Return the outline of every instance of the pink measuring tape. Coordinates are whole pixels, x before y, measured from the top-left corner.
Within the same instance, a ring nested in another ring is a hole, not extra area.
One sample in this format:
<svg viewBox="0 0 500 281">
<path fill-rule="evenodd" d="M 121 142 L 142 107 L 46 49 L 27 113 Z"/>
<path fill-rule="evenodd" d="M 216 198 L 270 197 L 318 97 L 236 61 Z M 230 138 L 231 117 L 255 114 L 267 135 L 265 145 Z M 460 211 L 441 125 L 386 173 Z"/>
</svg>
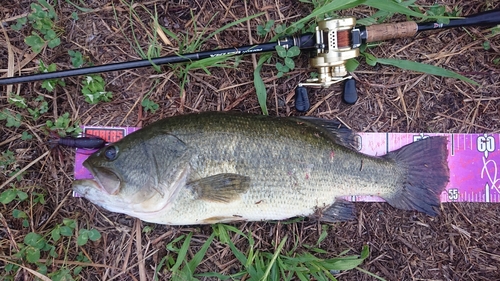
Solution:
<svg viewBox="0 0 500 281">
<path fill-rule="evenodd" d="M 448 147 L 449 153 L 448 160 L 450 171 L 450 181 L 446 189 L 441 195 L 441 202 L 500 202 L 500 178 L 497 163 L 500 163 L 500 147 L 500 134 L 423 134 L 401 133 L 358 133 L 360 147 L 357 147 L 359 151 L 369 155 L 380 156 L 397 149 L 409 143 L 431 136 L 448 136 Z M 83 132 L 88 135 L 103 137 L 107 142 L 113 142 L 141 128 L 133 127 L 83 127 Z M 82 166 L 83 161 L 89 156 L 89 150 L 77 149 L 76 153 L 74 174 L 76 179 L 92 178 L 90 172 Z M 368 196 L 350 196 L 346 199 L 351 201 L 378 202 L 384 201 L 378 197 Z"/>
</svg>

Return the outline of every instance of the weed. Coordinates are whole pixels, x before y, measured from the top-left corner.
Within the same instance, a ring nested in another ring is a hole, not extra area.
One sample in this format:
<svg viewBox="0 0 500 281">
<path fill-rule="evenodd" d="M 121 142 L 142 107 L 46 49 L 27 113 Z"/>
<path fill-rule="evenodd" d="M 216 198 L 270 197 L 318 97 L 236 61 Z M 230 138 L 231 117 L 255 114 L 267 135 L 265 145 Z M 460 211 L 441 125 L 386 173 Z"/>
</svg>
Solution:
<svg viewBox="0 0 500 281">
<path fill-rule="evenodd" d="M 197 37 L 191 38 L 191 40 L 186 36 L 182 36 L 180 38 L 171 32 L 165 32 L 168 34 L 173 35 L 175 40 L 178 41 L 180 53 L 190 53 L 199 51 L 203 43 L 223 31 L 231 27 L 262 15 L 262 13 L 246 17 L 227 24 L 211 33 L 206 36 L 206 29 L 202 30 Z M 223 67 L 230 68 L 234 67 L 226 63 L 226 61 L 233 57 L 227 56 L 216 56 L 192 62 L 182 66 L 176 66 L 176 71 L 181 82 L 181 95 L 183 92 L 184 86 L 188 81 L 188 72 L 197 69 L 201 69 L 206 73 L 210 75 L 209 67 Z M 194 30 L 198 29 L 194 21 L 194 23 Z"/>
<path fill-rule="evenodd" d="M 498 25 L 492 28 L 491 29 L 491 35 L 493 36 L 499 34 L 500 34 L 500 25 Z"/>
<path fill-rule="evenodd" d="M 352 72 L 360 65 L 359 61 L 353 58 L 348 60 L 347 61 L 345 65 L 347 71 Z M 315 74 L 316 78 L 318 74 L 316 72 Z M 311 77 L 314 78 L 313 76 L 311 73 Z"/>
<path fill-rule="evenodd" d="M 23 141 L 30 140 L 34 137 L 32 135 L 25 131 L 23 131 L 21 135 L 21 138 Z"/>
<path fill-rule="evenodd" d="M 46 44 L 50 48 L 54 48 L 61 43 L 60 39 L 57 34 L 54 20 L 57 20 L 57 16 L 53 7 L 45 0 L 38 0 L 38 3 L 31 3 L 32 12 L 25 18 L 21 18 L 17 20 L 16 24 L 12 26 L 12 29 L 19 30 L 29 22 L 35 31 L 33 31 L 31 35 L 25 38 L 25 43 L 30 46 L 35 53 L 39 53 Z"/>
<path fill-rule="evenodd" d="M 437 5 L 433 5 L 427 10 L 427 14 L 431 16 L 444 16 L 446 11 L 445 6 Z M 441 23 L 447 24 L 449 23 L 449 19 L 439 19 L 438 22 Z"/>
<path fill-rule="evenodd" d="M 3 171 L 3 174 L 10 177 L 17 173 L 20 169 L 16 163 L 17 161 L 16 157 L 12 151 L 8 150 L 2 152 L 0 156 L 0 167 Z M 23 195 L 19 190 L 15 189 L 13 185 L 11 185 L 13 189 L 9 189 L 3 192 L 0 196 L 0 203 L 5 202 L 9 202 L 16 198 L 18 195 L 20 200 L 22 198 L 25 199 Z M 17 175 L 16 180 L 20 182 L 24 173 L 20 173 L 22 174 Z"/>
<path fill-rule="evenodd" d="M 32 119 L 36 121 L 41 115 L 47 112 L 48 112 L 48 104 L 46 100 L 45 102 L 44 96 L 40 95 L 33 102 L 35 107 L 33 109 L 28 107 L 27 109 L 30 114 L 32 117 Z"/>
<path fill-rule="evenodd" d="M 47 91 L 51 92 L 55 89 L 56 85 L 65 86 L 65 82 L 63 80 L 59 79 L 47 79 L 49 80 L 44 80 L 42 83 L 42 88 L 47 90 Z M 56 71 L 56 67 L 55 63 L 53 63 L 47 66 L 42 62 L 44 61 L 40 61 L 39 70 L 39 71 L 44 73 L 48 72 L 52 72 Z"/>
<path fill-rule="evenodd" d="M 149 91 L 146 95 L 145 94 L 141 103 L 142 108 L 143 106 L 144 112 L 148 112 L 149 111 L 153 114 L 159 109 L 159 105 L 149 98 L 151 94 L 159 83 L 159 79 L 155 79 L 154 83 Z"/>
<path fill-rule="evenodd" d="M 154 230 L 154 226 L 147 225 L 143 227 L 142 232 L 142 233 L 149 234 Z"/>
<path fill-rule="evenodd" d="M 482 47 L 483 45 L 483 49 L 487 51 L 491 49 L 490 41 L 487 41 L 483 42 Z"/>
<path fill-rule="evenodd" d="M 282 77 L 284 73 L 286 73 L 295 68 L 295 64 L 293 59 L 291 58 L 298 56 L 300 53 L 300 49 L 296 46 L 294 46 L 288 49 L 288 50 L 281 46 L 275 46 L 278 56 L 284 59 L 284 64 L 283 64 L 279 62 L 276 63 L 276 67 L 279 71 L 277 75 L 278 78 Z"/>
<path fill-rule="evenodd" d="M 89 75 L 85 77 L 82 83 L 82 92 L 85 98 L 85 101 L 91 104 L 96 104 L 102 101 L 105 102 L 109 102 L 112 97 L 112 92 L 107 91 L 103 88 L 105 88 L 105 83 L 103 78 L 99 75 Z"/>
<path fill-rule="evenodd" d="M 77 241 L 78 246 L 82 246 L 84 245 L 89 241 L 87 240 L 95 241 L 99 240 L 101 237 L 101 235 L 99 231 L 95 229 L 89 229 L 91 230 L 84 229 L 80 229 Z"/>
<path fill-rule="evenodd" d="M 268 20 L 270 21 L 266 22 L 264 26 L 258 25 L 257 28 L 257 34 L 260 36 L 264 36 L 268 34 L 271 30 L 275 22 L 274 20 Z"/>
<path fill-rule="evenodd" d="M 43 193 L 32 192 L 32 196 L 33 204 L 42 204 L 42 205 L 46 203 L 45 196 Z"/>
<path fill-rule="evenodd" d="M 144 11 L 149 14 L 153 22 L 154 27 L 152 36 L 149 32 L 145 33 L 148 35 L 149 43 L 145 53 L 143 49 L 136 37 L 136 31 L 135 31 L 133 18 L 140 18 L 136 11 L 132 6 L 132 3 L 129 3 L 124 0 L 120 1 L 129 8 L 129 19 L 131 31 L 133 38 L 132 42 L 124 33 L 124 37 L 139 55 L 141 58 L 151 60 L 151 58 L 159 57 L 162 49 L 161 44 L 157 43 L 158 37 L 157 33 L 160 26 L 158 22 L 158 15 L 155 6 L 155 11 L 153 15 L 150 10 L 141 5 L 139 7 L 143 8 Z M 158 65 L 153 64 L 153 68 L 158 72 L 162 72 Z M 149 30 L 149 28 L 145 27 L 143 21 L 138 22 L 145 30 Z M 115 11 L 115 19 L 121 27 L 121 23 L 117 20 L 116 9 Z M 122 27 L 121 29 L 123 34 L 124 27 Z"/>
<path fill-rule="evenodd" d="M 143 107 L 145 111 L 145 112 L 150 111 L 154 114 L 159 108 L 159 105 L 153 101 L 148 98 L 144 98 L 141 104 Z"/>
<path fill-rule="evenodd" d="M 446 12 L 446 8 L 445 6 L 437 5 L 432 5 L 434 6 L 430 6 L 426 13 L 430 18 L 434 17 L 436 18 L 438 23 L 447 24 L 449 24 L 450 20 L 450 17 L 458 17 L 461 13 L 462 8 L 456 7 L 450 12 Z"/>
<path fill-rule="evenodd" d="M 55 122 L 49 120 L 46 122 L 46 126 L 50 131 L 54 131 L 58 133 L 60 135 L 59 136 L 63 137 L 69 134 L 70 135 L 76 135 L 81 133 L 82 131 L 78 124 L 74 124 L 70 127 L 71 120 L 69 117 L 69 113 L 64 113 L 63 115 L 59 116 Z"/>
<path fill-rule="evenodd" d="M 63 219 L 63 224 L 58 224 L 54 227 L 50 233 L 51 237 L 51 239 L 55 242 L 60 241 L 58 240 L 62 237 L 61 236 L 71 237 L 73 234 L 73 230 L 75 229 L 76 225 L 75 221 L 71 219 Z"/>
<path fill-rule="evenodd" d="M 21 126 L 22 117 L 21 114 L 17 113 L 12 113 L 7 109 L 5 109 L 0 112 L 0 121 L 5 120 L 6 122 L 6 126 L 9 127 L 15 127 L 17 128 Z"/>
<path fill-rule="evenodd" d="M 11 188 L 4 191 L 0 194 L 0 203 L 4 204 L 8 204 L 13 201 L 15 200 L 21 202 L 27 199 L 29 195 L 25 192 L 14 187 L 14 185 L 11 185 Z"/>
<path fill-rule="evenodd" d="M 12 212 L 12 216 L 15 218 L 19 219 L 23 219 L 22 224 L 22 226 L 26 228 L 29 227 L 29 223 L 27 214 L 23 211 L 17 210 L 19 209 L 14 209 Z"/>
<path fill-rule="evenodd" d="M 112 98 L 112 92 L 105 90 L 105 82 L 102 76 L 98 74 L 92 74 L 84 77 L 82 84 L 82 93 L 85 98 L 85 101 L 91 104 L 96 104 L 100 102 L 109 102 Z M 69 50 L 68 53 L 73 67 L 78 68 L 84 65 L 85 61 L 81 52 L 77 51 Z"/>
<path fill-rule="evenodd" d="M 73 67 L 77 68 L 81 67 L 84 63 L 84 61 L 82 53 L 78 51 L 68 50 L 68 53 L 70 57 L 71 62 L 73 66 Z"/>
<path fill-rule="evenodd" d="M 52 260 L 58 258 L 61 253 L 59 246 L 56 251 L 56 245 L 60 245 L 63 243 L 67 243 L 66 249 L 64 255 L 66 256 L 76 228 L 76 224 L 74 220 L 70 219 L 63 219 L 62 224 L 58 224 L 44 235 L 34 232 L 30 232 L 25 235 L 22 243 L 17 243 L 18 251 L 11 256 L 14 260 L 6 265 L 3 278 L 7 280 L 12 280 L 11 272 L 16 272 L 19 268 L 15 260 L 22 260 L 23 262 L 31 264 L 37 267 L 37 272 L 48 276 L 53 280 L 74 280 L 74 277 L 78 276 L 82 270 L 85 263 L 90 263 L 90 261 L 82 252 L 78 252 L 76 259 L 81 265 L 70 267 L 64 265 L 54 271 L 49 273 L 49 265 L 52 269 Z M 96 229 L 80 229 L 79 234 L 76 238 L 76 243 L 80 246 L 86 244 L 88 240 L 95 241 L 99 240 L 101 235 Z M 12 215 L 16 218 L 23 220 L 23 227 L 29 227 L 29 218 L 26 212 L 14 208 Z M 44 203 L 43 195 L 37 194 L 33 200 L 33 204 Z M 23 194 L 24 201 L 28 196 Z M 41 262 L 41 258 L 45 258 L 45 262 Z M 61 241 L 66 237 L 65 242 Z M 9 189 L 14 191 L 19 192 L 14 189 Z"/>
<path fill-rule="evenodd" d="M 18 95 L 9 95 L 8 99 L 8 103 L 11 104 L 15 105 L 17 107 L 22 109 L 27 108 L 26 100 L 22 97 Z"/>
</svg>

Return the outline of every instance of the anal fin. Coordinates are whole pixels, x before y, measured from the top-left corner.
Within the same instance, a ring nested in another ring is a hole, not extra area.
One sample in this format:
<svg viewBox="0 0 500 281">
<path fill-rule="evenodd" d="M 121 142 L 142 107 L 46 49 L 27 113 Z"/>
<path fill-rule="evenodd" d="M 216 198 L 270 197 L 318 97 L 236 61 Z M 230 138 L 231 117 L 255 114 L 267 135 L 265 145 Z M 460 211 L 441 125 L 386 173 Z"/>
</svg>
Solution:
<svg viewBox="0 0 500 281">
<path fill-rule="evenodd" d="M 231 173 L 223 173 L 196 180 L 188 183 L 188 187 L 194 192 L 198 199 L 219 202 L 228 203 L 240 197 L 240 195 L 248 190 L 250 186 L 250 177 Z"/>
<path fill-rule="evenodd" d="M 355 206 L 352 202 L 341 199 L 337 199 L 333 204 L 326 208 L 318 211 L 316 215 L 318 220 L 324 222 L 336 222 L 352 220 L 356 218 Z"/>
</svg>

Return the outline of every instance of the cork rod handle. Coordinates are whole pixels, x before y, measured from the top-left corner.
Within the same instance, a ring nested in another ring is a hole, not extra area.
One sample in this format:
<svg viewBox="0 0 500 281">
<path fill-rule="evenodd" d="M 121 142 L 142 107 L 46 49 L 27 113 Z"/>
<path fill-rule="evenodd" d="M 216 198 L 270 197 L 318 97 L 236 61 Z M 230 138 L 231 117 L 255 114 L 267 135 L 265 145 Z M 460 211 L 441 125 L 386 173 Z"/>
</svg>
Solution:
<svg viewBox="0 0 500 281">
<path fill-rule="evenodd" d="M 366 28 L 366 42 L 371 42 L 382 41 L 390 39 L 400 38 L 413 37 L 417 33 L 418 29 L 417 23 L 412 21 L 407 22 L 393 23 L 368 26 Z"/>
</svg>

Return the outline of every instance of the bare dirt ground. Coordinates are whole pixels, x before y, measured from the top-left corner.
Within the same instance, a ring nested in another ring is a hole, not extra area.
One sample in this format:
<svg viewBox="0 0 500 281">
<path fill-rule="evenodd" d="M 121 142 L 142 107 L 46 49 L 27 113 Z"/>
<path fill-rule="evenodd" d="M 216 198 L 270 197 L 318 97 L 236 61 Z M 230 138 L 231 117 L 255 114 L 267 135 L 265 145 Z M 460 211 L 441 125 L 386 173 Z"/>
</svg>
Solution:
<svg viewBox="0 0 500 281">
<path fill-rule="evenodd" d="M 199 70 L 190 71 L 182 97 L 179 77 L 167 66 L 161 73 L 145 68 L 104 74 L 107 89 L 115 94 L 111 102 L 89 105 L 83 99 L 79 78 L 65 78 L 66 85 L 50 93 L 42 89 L 39 82 L 13 86 L 12 90 L 30 101 L 43 94 L 49 102 L 49 111 L 36 121 L 28 118 L 26 110 L 17 109 L 6 101 L 7 86 L 0 87 L 0 110 L 9 109 L 26 117 L 20 128 L 5 127 L 5 121 L 0 122 L 0 151 L 15 151 L 17 167 L 23 168 L 32 163 L 20 182 L 13 181 L 18 189 L 45 194 L 46 203 L 31 206 L 30 200 L 0 206 L 2 217 L 0 227 L 0 264 L 3 269 L 6 260 L 11 260 L 17 246 L 29 231 L 45 234 L 65 218 L 76 219 L 79 228 L 97 228 L 103 238 L 79 248 L 74 242 L 58 246 L 59 257 L 51 265 L 51 271 L 67 261 L 76 261 L 77 252 L 82 251 L 94 265 L 84 268 L 80 275 L 82 280 L 151 280 L 160 260 L 166 252 L 165 245 L 182 234 L 196 231 L 188 257 L 193 255 L 211 233 L 212 227 L 176 227 L 146 224 L 134 219 L 105 211 L 83 199 L 71 197 L 73 153 L 66 149 L 63 160 L 51 154 L 34 161 L 49 150 L 47 135 L 41 129 L 47 121 L 69 112 L 72 119 L 86 125 L 142 126 L 165 117 L 190 112 L 231 110 L 261 113 L 253 84 L 254 56 L 244 56 L 235 68 L 210 68 L 211 75 Z M 414 38 L 390 40 L 368 50 L 377 57 L 406 59 L 444 67 L 476 80 L 479 86 L 452 79 L 411 72 L 387 66 L 369 67 L 363 61 L 355 73 L 360 99 L 354 106 L 340 103 L 340 86 L 309 92 L 314 109 L 307 115 L 331 119 L 339 119 L 358 132 L 403 132 L 498 133 L 500 129 L 500 66 L 493 61 L 500 57 L 500 35 L 493 36 L 486 28 L 467 27 L 419 34 Z M 257 27 L 272 19 L 279 23 L 291 23 L 309 14 L 313 6 L 296 1 L 232 1 L 137 1 L 137 19 L 129 14 L 129 6 L 117 1 L 85 1 L 76 4 L 89 10 L 82 12 L 62 0 L 55 6 L 58 16 L 57 25 L 62 44 L 54 49 L 45 48 L 37 57 L 22 40 L 31 33 L 29 27 L 16 32 L 9 28 L 17 16 L 29 13 L 31 1 L 1 1 L 0 18 L 5 28 L 0 34 L 0 75 L 4 76 L 8 66 L 10 45 L 16 67 L 20 66 L 23 74 L 34 73 L 40 60 L 57 64 L 58 69 L 72 69 L 67 50 L 81 51 L 86 59 L 96 65 L 141 59 L 128 40 L 136 40 L 146 50 L 149 43 L 146 32 L 153 32 L 151 17 L 141 5 L 152 12 L 156 8 L 160 24 L 176 34 L 187 35 L 190 40 L 204 28 L 211 32 L 224 25 L 246 16 L 264 12 L 262 16 L 230 28 L 207 41 L 201 49 L 206 50 L 267 42 L 272 36 L 261 37 L 256 34 Z M 442 215 L 432 218 L 419 213 L 397 210 L 384 203 L 357 203 L 358 220 L 333 225 L 321 246 L 332 258 L 348 248 L 358 254 L 364 244 L 370 245 L 371 255 L 360 267 L 389 280 L 500 280 L 500 204 L 442 204 Z M 277 116 L 304 115 L 295 111 L 292 98 L 297 83 L 306 79 L 309 71 L 307 54 L 301 54 L 295 61 L 297 68 L 283 78 L 276 78 L 277 71 L 272 64 L 264 65 L 262 74 L 268 90 L 268 114 Z M 301 243 L 314 244 L 322 228 L 312 221 L 287 224 L 261 222 L 234 225 L 240 229 L 252 231 L 261 249 L 273 250 L 273 243 L 288 234 L 299 238 Z M 227 246 L 213 242 L 199 270 L 226 273 L 239 267 Z M 416 1 L 421 6 L 437 3 L 451 9 L 460 6 L 464 15 L 500 7 L 500 3 L 493 1 L 449 1 Z M 375 280 L 361 271 L 353 270 L 338 274 L 339 280 Z M 155 115 L 143 110 L 139 102 L 146 94 L 160 106 Z M 27 211 L 30 227 L 23 227 L 21 221 L 11 216 L 14 208 Z M 363 7 L 341 12 L 359 18 L 372 14 L 373 10 Z M 168 45 L 158 39 L 162 48 L 161 55 L 171 55 L 178 51 L 178 41 Z M 31 280 L 34 276 L 22 269 L 16 276 L 16 280 Z M 32 140 L 22 141 L 19 136 L 25 130 L 35 135 Z M 0 185 L 9 178 L 7 169 L 1 166 Z M 149 234 L 138 232 L 145 224 L 154 228 Z M 78 12 L 78 21 L 70 18 L 73 11 Z M 487 51 L 482 44 L 489 40 L 490 47 Z M 285 244 L 285 249 L 293 248 L 292 242 Z M 162 273 L 160 278 L 167 279 L 169 273 Z M 393 21 L 406 19 L 396 16 Z"/>
</svg>

